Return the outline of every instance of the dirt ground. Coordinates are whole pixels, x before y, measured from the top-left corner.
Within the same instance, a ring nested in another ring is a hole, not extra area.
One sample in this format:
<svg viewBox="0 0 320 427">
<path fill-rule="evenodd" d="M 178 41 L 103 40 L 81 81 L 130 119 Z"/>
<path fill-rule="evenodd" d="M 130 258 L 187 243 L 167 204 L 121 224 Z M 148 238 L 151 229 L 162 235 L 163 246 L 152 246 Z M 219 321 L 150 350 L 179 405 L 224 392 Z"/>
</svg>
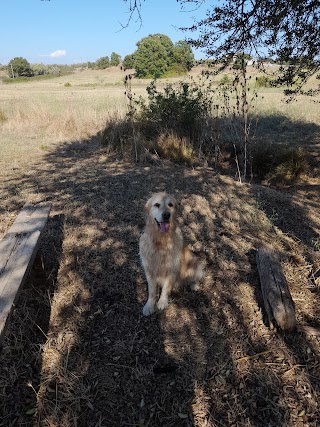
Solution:
<svg viewBox="0 0 320 427">
<path fill-rule="evenodd" d="M 168 163 L 148 165 L 136 165 L 109 158 L 99 146 L 99 140 L 69 143 L 48 151 L 44 158 L 22 174 L 13 172 L 1 180 L 0 234 L 4 233 L 25 202 L 53 201 L 53 208 L 42 241 L 40 254 L 14 311 L 1 353 L 0 376 L 0 426 L 88 427 L 99 426 L 186 426 L 316 427 L 320 425 L 320 337 L 307 335 L 301 330 L 286 334 L 269 330 L 263 305 L 254 252 L 263 240 L 270 243 L 278 250 L 296 307 L 298 324 L 320 327 L 320 283 L 315 274 L 320 266 L 319 238 L 320 218 L 319 184 L 310 185 L 307 193 L 301 189 L 283 192 L 256 185 L 242 184 L 209 168 L 186 168 Z M 180 224 L 187 244 L 207 262 L 205 279 L 196 293 L 186 289 L 173 295 L 169 308 L 148 318 L 142 317 L 142 308 L 147 296 L 146 283 L 138 256 L 138 240 L 144 224 L 143 205 L 151 193 L 162 190 L 173 193 L 180 202 Z"/>
</svg>

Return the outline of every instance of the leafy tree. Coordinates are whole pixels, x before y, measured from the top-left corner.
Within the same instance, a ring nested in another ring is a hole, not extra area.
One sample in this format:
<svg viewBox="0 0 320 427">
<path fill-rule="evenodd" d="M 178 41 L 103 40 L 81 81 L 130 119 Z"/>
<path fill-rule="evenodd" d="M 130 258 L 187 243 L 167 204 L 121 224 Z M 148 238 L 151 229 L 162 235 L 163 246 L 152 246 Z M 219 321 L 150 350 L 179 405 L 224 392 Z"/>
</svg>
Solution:
<svg viewBox="0 0 320 427">
<path fill-rule="evenodd" d="M 182 69 L 186 71 L 190 71 L 193 66 L 195 61 L 193 52 L 192 51 L 191 47 L 186 41 L 182 40 L 176 43 L 174 49 L 174 61 L 181 66 Z"/>
<path fill-rule="evenodd" d="M 108 56 L 105 56 L 100 58 L 96 61 L 96 65 L 98 69 L 105 69 L 109 67 L 110 67 L 110 61 Z"/>
<path fill-rule="evenodd" d="M 132 54 L 130 54 L 125 56 L 123 61 L 123 65 L 125 69 L 131 69 L 135 67 L 134 60 L 134 55 Z"/>
<path fill-rule="evenodd" d="M 195 23 L 189 30 L 194 31 L 195 37 L 189 40 L 192 46 L 203 49 L 207 56 L 213 58 L 217 61 L 222 61 L 225 66 L 231 63 L 233 56 L 236 52 L 245 52 L 257 58 L 267 55 L 286 65 L 281 68 L 278 83 L 291 86 L 299 80 L 300 84 L 296 91 L 314 74 L 320 71 L 320 5 L 319 0 L 306 0 L 302 1 L 292 0 L 222 0 L 218 2 L 211 0 L 178 0 L 181 5 L 190 4 L 198 6 L 204 2 L 208 5 L 206 16 Z M 130 13 L 127 26 L 136 13 L 142 21 L 141 9 L 143 0 L 124 0 L 128 5 Z"/>
<path fill-rule="evenodd" d="M 173 61 L 173 56 L 174 46 L 169 37 L 161 34 L 153 34 L 140 40 L 137 44 L 137 49 L 134 53 L 134 68 L 135 68 L 137 77 L 143 78 L 150 77 L 157 78 L 162 76 L 169 68 Z"/>
<path fill-rule="evenodd" d="M 9 62 L 8 67 L 9 76 L 13 78 L 18 76 L 22 76 L 29 77 L 33 76 L 33 72 L 29 63 L 25 58 L 21 57 L 15 57 Z"/>
<path fill-rule="evenodd" d="M 163 34 L 153 34 L 140 40 L 137 44 L 137 50 L 131 55 L 127 55 L 124 59 L 123 64 L 125 68 L 135 68 L 137 77 L 143 78 L 148 77 L 158 78 L 168 73 L 177 73 L 181 74 L 191 69 L 194 62 L 194 58 L 192 50 L 186 41 L 179 41 L 174 45 L 170 38 Z"/>
<path fill-rule="evenodd" d="M 115 52 L 112 52 L 110 58 L 110 65 L 113 66 L 118 66 L 120 64 L 121 60 L 121 56 Z"/>
<path fill-rule="evenodd" d="M 32 64 L 32 71 L 34 75 L 43 75 L 48 74 L 48 67 L 46 65 L 42 64 Z"/>
</svg>

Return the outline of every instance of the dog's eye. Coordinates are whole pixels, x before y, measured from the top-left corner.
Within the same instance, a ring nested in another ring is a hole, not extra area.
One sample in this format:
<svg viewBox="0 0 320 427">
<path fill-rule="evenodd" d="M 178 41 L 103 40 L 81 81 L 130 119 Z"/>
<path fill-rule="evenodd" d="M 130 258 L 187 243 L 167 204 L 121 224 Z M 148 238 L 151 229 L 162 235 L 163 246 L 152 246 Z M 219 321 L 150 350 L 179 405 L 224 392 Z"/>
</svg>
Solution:
<svg viewBox="0 0 320 427">
<path fill-rule="evenodd" d="M 160 204 L 159 203 L 155 203 L 154 206 L 158 208 L 160 207 Z"/>
<path fill-rule="evenodd" d="M 168 205 L 169 207 L 173 207 L 173 203 L 169 202 Z"/>
</svg>

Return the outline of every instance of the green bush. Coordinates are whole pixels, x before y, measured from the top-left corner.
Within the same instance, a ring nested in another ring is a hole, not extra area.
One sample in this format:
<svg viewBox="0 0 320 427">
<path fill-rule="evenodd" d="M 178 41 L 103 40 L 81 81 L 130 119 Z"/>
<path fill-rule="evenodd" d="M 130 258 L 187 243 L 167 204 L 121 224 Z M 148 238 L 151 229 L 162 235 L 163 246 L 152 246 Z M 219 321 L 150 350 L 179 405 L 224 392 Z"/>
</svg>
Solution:
<svg viewBox="0 0 320 427">
<path fill-rule="evenodd" d="M 3 79 L 3 83 L 8 84 L 23 83 L 32 81 L 32 78 L 26 77 L 17 77 L 15 78 L 5 78 Z"/>
<path fill-rule="evenodd" d="M 162 91 L 158 90 L 156 86 L 156 82 L 153 80 L 147 88 L 148 98 L 147 102 L 141 98 L 138 102 L 139 110 L 137 118 L 143 124 L 153 124 L 156 129 L 163 130 L 171 130 L 181 136 L 187 136 L 192 142 L 196 139 L 200 132 L 202 123 L 210 114 L 212 101 L 205 90 L 200 86 L 192 82 L 190 83 L 181 81 L 175 85 L 171 84 L 167 84 Z"/>
<path fill-rule="evenodd" d="M 99 58 L 96 62 L 96 67 L 99 69 L 105 69 L 109 67 L 110 67 L 110 60 L 108 56 L 106 56 Z"/>
<path fill-rule="evenodd" d="M 259 87 L 271 87 L 274 80 L 269 77 L 264 75 L 262 76 L 257 76 L 256 79 L 256 86 Z"/>
<path fill-rule="evenodd" d="M 168 84 L 160 91 L 153 80 L 147 88 L 148 99 L 141 98 L 131 101 L 127 118 L 123 119 L 115 118 L 109 121 L 102 134 L 102 145 L 112 152 L 120 153 L 123 158 L 133 157 L 138 160 L 152 156 L 169 159 L 177 163 L 190 164 L 199 148 L 204 125 L 210 117 L 211 101 L 205 90 L 200 86 L 192 82 L 180 82 L 175 85 Z"/>
<path fill-rule="evenodd" d="M 221 85 L 230 85 L 232 84 L 232 80 L 230 78 L 227 74 L 224 74 L 221 79 L 220 82 Z"/>
<path fill-rule="evenodd" d="M 110 65 L 113 66 L 118 66 L 120 64 L 121 60 L 121 56 L 115 52 L 112 52 L 110 58 Z"/>
<path fill-rule="evenodd" d="M 132 54 L 128 54 L 130 55 L 126 55 L 123 60 L 123 67 L 126 69 L 133 69 L 135 65 L 134 59 L 134 55 Z"/>
<path fill-rule="evenodd" d="M 27 82 L 39 81 L 52 79 L 57 77 L 57 75 L 51 74 L 46 74 L 44 75 L 38 75 L 30 77 L 23 77 L 9 78 L 5 78 L 1 81 L 6 84 L 26 83 Z"/>
</svg>

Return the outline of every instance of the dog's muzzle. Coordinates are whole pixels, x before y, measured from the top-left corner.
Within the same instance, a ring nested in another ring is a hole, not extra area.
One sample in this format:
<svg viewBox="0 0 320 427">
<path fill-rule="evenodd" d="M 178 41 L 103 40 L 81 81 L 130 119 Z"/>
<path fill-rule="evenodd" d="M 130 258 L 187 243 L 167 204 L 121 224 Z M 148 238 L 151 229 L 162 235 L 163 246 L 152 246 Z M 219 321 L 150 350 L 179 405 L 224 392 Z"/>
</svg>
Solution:
<svg viewBox="0 0 320 427">
<path fill-rule="evenodd" d="M 158 225 L 160 230 L 162 233 L 166 233 L 169 231 L 170 225 L 170 216 L 171 216 L 170 212 L 165 211 L 165 212 L 162 213 L 162 220 L 160 223 L 157 219 L 156 221 Z"/>
</svg>

